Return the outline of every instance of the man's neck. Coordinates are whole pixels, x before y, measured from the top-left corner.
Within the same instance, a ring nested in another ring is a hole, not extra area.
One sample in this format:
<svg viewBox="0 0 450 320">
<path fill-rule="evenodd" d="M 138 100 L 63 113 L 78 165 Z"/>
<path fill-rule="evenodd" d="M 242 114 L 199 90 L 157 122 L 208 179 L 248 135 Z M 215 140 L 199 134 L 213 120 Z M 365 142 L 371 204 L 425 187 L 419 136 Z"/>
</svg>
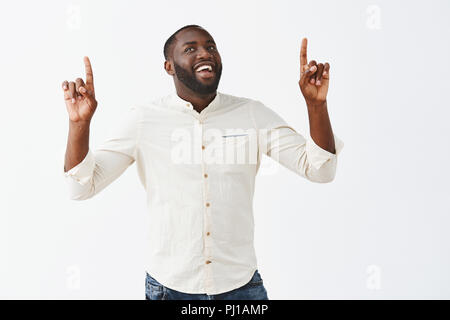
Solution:
<svg viewBox="0 0 450 320">
<path fill-rule="evenodd" d="M 201 95 L 197 93 L 184 91 L 185 90 L 177 90 L 177 95 L 181 98 L 186 101 L 188 101 L 192 104 L 194 109 L 199 113 L 209 105 L 214 99 L 217 93 L 217 91 L 213 93 L 204 95 Z"/>
</svg>

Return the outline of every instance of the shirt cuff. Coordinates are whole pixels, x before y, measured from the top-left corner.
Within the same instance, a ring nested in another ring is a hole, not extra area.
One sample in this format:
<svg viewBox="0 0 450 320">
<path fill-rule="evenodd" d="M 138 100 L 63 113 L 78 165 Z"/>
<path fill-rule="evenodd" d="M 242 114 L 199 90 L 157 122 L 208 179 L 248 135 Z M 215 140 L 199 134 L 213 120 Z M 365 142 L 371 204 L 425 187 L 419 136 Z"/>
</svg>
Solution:
<svg viewBox="0 0 450 320">
<path fill-rule="evenodd" d="M 335 149 L 336 153 L 334 154 L 322 148 L 316 144 L 312 138 L 308 139 L 306 145 L 306 151 L 308 159 L 312 166 L 316 169 L 320 169 L 323 164 L 329 160 L 336 157 L 341 151 L 344 145 L 343 141 L 339 139 L 336 135 L 334 135 Z"/>
<path fill-rule="evenodd" d="M 71 178 L 75 180 L 81 184 L 82 185 L 84 185 L 88 183 L 92 177 L 93 172 L 95 164 L 93 155 L 90 149 L 89 148 L 88 152 L 83 160 L 77 165 L 66 172 L 64 172 L 64 176 L 67 178 Z"/>
</svg>

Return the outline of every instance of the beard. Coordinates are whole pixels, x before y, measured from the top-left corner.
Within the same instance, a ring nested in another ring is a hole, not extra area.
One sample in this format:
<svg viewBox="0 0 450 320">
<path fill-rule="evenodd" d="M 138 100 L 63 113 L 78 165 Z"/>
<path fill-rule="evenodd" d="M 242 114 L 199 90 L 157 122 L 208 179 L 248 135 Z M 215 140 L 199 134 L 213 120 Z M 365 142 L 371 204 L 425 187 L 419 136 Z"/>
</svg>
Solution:
<svg viewBox="0 0 450 320">
<path fill-rule="evenodd" d="M 191 90 L 199 94 L 210 94 L 216 92 L 220 79 L 222 71 L 222 64 L 216 69 L 215 78 L 213 83 L 206 85 L 200 82 L 196 77 L 195 73 L 183 68 L 174 61 L 175 72 L 178 79 L 182 83 Z"/>
</svg>

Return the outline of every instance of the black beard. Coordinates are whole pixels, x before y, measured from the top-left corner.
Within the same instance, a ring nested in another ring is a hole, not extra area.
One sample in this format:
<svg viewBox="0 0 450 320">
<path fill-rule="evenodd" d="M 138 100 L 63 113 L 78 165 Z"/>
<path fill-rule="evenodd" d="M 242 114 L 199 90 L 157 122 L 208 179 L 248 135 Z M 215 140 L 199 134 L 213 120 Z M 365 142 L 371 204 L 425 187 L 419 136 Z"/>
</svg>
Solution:
<svg viewBox="0 0 450 320">
<path fill-rule="evenodd" d="M 195 73 L 194 73 L 181 67 L 174 61 L 175 72 L 178 79 L 181 82 L 187 87 L 194 92 L 201 94 L 210 94 L 216 92 L 220 79 L 222 71 L 222 67 L 221 65 L 215 70 L 216 74 L 214 82 L 208 85 L 205 85 L 196 79 Z"/>
</svg>

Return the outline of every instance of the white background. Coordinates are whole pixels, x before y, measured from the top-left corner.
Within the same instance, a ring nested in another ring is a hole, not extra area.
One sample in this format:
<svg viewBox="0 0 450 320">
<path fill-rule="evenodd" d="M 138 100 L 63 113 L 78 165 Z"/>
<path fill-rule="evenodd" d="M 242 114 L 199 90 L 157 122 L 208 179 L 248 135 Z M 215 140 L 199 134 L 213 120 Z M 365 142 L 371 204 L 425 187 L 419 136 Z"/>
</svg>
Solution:
<svg viewBox="0 0 450 320">
<path fill-rule="evenodd" d="M 331 63 L 331 79 L 328 103 L 334 133 L 346 143 L 339 158 L 336 178 L 331 184 L 314 184 L 281 167 L 276 174 L 258 175 L 255 199 L 256 246 L 259 269 L 270 299 L 351 299 L 450 298 L 450 207 L 448 203 L 450 170 L 448 164 L 450 153 L 448 123 L 449 115 L 450 2 L 446 1 L 170 1 L 0 1 L 1 60 L 0 95 L 1 111 L 0 138 L 0 298 L 87 299 L 144 299 L 145 194 L 133 165 L 120 178 L 91 200 L 79 202 L 69 200 L 62 172 L 68 128 L 68 119 L 61 88 L 62 81 L 84 76 L 83 55 L 89 55 L 93 66 L 98 106 L 91 128 L 91 147 L 95 148 L 106 136 L 110 125 L 127 106 L 164 95 L 174 90 L 172 78 L 163 71 L 163 44 L 176 29 L 188 24 L 199 24 L 208 30 L 216 41 L 223 60 L 223 73 L 219 91 L 260 100 L 279 114 L 300 133 L 309 136 L 307 110 L 298 86 L 301 37 L 309 38 L 309 58 Z"/>
</svg>

